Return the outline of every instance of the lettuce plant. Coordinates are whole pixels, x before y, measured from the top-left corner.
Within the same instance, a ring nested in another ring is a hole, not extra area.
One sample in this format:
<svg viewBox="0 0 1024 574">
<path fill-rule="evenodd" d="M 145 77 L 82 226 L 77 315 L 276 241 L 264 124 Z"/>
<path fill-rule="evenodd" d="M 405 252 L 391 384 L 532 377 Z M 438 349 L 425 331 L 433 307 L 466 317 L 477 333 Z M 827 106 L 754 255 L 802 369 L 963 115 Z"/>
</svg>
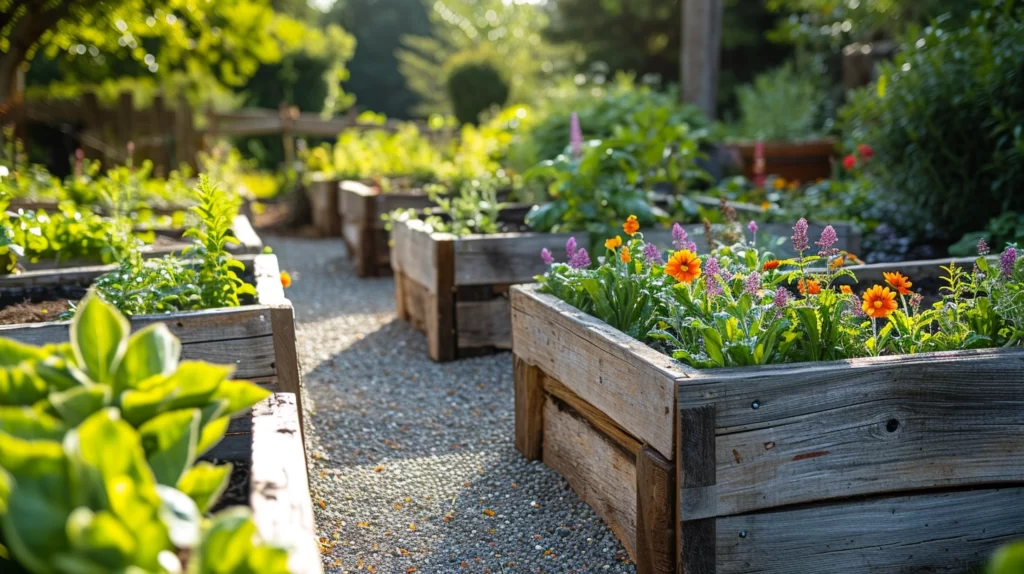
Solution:
<svg viewBox="0 0 1024 574">
<path fill-rule="evenodd" d="M 226 487 L 232 467 L 195 461 L 223 437 L 230 416 L 252 406 L 270 394 L 249 382 L 227 380 L 233 368 L 179 360 L 180 342 L 162 325 L 152 325 L 130 336 L 127 320 L 92 292 L 83 302 L 70 327 L 70 343 L 38 348 L 0 338 L 0 569 L 38 573 L 125 573 L 287 572 L 287 551 L 260 543 L 246 509 L 229 509 L 209 518 L 203 517 Z"/>
</svg>

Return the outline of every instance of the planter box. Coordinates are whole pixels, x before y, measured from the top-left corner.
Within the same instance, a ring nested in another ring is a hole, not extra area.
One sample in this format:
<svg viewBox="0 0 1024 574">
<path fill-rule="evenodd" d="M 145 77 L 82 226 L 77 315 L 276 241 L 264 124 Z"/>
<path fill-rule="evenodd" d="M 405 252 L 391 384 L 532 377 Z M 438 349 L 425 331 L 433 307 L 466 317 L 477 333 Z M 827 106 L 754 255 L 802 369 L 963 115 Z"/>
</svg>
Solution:
<svg viewBox="0 0 1024 574">
<path fill-rule="evenodd" d="M 343 181 L 340 185 L 338 212 L 340 216 L 342 233 L 350 258 L 355 261 L 358 277 L 371 277 L 387 275 L 391 273 L 389 240 L 386 225 L 381 216 L 394 210 L 407 208 L 422 209 L 433 207 L 433 204 L 423 192 L 380 193 L 379 188 L 372 188 L 357 181 Z"/>
<path fill-rule="evenodd" d="M 249 468 L 249 504 L 252 509 L 254 520 L 262 538 L 290 550 L 290 571 L 296 574 L 322 574 L 323 570 L 316 535 L 299 414 L 296 395 L 289 393 L 277 393 L 253 407 L 250 418 L 251 436 L 244 449 L 237 449 L 228 454 L 214 452 L 202 458 L 234 463 L 236 467 Z"/>
<path fill-rule="evenodd" d="M 395 222 L 392 232 L 391 264 L 395 277 L 397 315 L 427 335 L 429 357 L 436 361 L 446 361 L 512 348 L 508 293 L 510 285 L 534 282 L 534 278 L 548 270 L 538 254 L 546 247 L 560 260 L 564 260 L 565 243 L 574 235 L 582 247 L 590 243 L 586 232 L 557 234 L 528 232 L 460 236 L 431 232 L 422 221 Z M 859 248 L 859 235 L 852 226 L 836 226 L 841 249 L 856 252 Z M 672 241 L 670 230 L 656 230 L 645 233 L 645 238 L 663 248 L 671 247 Z M 785 238 L 793 232 L 787 225 L 765 224 L 758 233 Z M 704 233 L 703 225 L 683 226 L 700 246 Z M 823 227 L 812 225 L 810 232 L 815 238 Z M 512 210 L 521 221 L 524 212 Z"/>
<path fill-rule="evenodd" d="M 339 215 L 339 201 L 338 196 L 339 180 L 314 176 L 313 180 L 305 186 L 306 191 L 310 204 L 313 228 L 320 237 L 336 237 L 341 235 L 341 223 Z"/>
<path fill-rule="evenodd" d="M 832 165 L 836 144 L 831 138 L 804 142 L 764 142 L 764 156 L 765 162 L 764 175 L 776 175 L 788 180 L 797 180 L 801 182 L 812 182 L 820 178 L 829 178 L 832 174 Z M 739 142 L 728 145 L 738 151 L 743 161 L 744 175 L 749 179 L 754 180 L 755 142 Z"/>
<path fill-rule="evenodd" d="M 1024 349 L 1002 349 L 703 371 L 689 368 L 531 286 L 516 286 L 511 293 L 515 389 L 515 445 L 520 452 L 557 470 L 609 525 L 637 563 L 637 572 L 737 573 L 744 572 L 962 572 L 984 561 L 997 546 L 1024 535 L 1024 522 L 1017 511 L 1024 500 Z"/>
<path fill-rule="evenodd" d="M 268 254 L 242 258 L 254 280 L 258 295 L 254 303 L 238 307 L 158 315 L 136 316 L 130 318 L 133 332 L 153 323 L 162 322 L 182 341 L 182 359 L 236 365 L 235 377 L 250 380 L 275 392 L 295 393 L 302 417 L 299 371 L 295 342 L 294 314 L 292 304 L 284 295 L 276 256 Z M 35 297 L 56 291 L 63 297 L 73 298 L 81 295 L 100 276 L 113 270 L 115 266 L 98 266 L 72 269 L 28 272 L 18 275 L 0 276 L 0 302 Z M 68 324 L 64 322 L 0 325 L 0 337 L 35 345 L 64 342 L 68 341 Z M 250 437 L 249 424 L 241 417 L 233 420 L 226 437 L 216 448 L 213 456 L 230 459 L 232 452 L 247 450 Z"/>
</svg>

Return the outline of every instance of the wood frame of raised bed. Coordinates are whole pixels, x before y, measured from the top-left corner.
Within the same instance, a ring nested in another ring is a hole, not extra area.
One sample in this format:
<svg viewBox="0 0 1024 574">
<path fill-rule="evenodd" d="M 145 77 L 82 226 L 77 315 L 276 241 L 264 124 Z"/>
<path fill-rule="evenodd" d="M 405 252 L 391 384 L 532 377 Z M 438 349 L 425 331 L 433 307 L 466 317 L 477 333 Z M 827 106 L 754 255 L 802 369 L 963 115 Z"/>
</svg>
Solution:
<svg viewBox="0 0 1024 574">
<path fill-rule="evenodd" d="M 164 323 L 182 342 L 182 359 L 235 365 L 234 377 L 250 380 L 272 391 L 297 394 L 301 421 L 301 386 L 295 335 L 294 312 L 291 302 L 285 297 L 276 256 L 271 254 L 239 257 L 253 273 L 257 292 L 256 303 L 239 307 L 130 317 L 133 332 L 153 323 Z M 0 276 L 0 290 L 24 289 L 28 293 L 33 289 L 66 285 L 88 287 L 99 277 L 117 268 L 109 265 L 57 270 L 32 271 L 17 275 Z M 65 321 L 33 324 L 0 325 L 0 337 L 35 345 L 66 342 L 68 338 L 68 325 Z M 213 457 L 231 459 L 249 448 L 251 425 L 249 417 L 239 417 L 232 420 L 227 436 L 215 449 Z"/>
<path fill-rule="evenodd" d="M 323 176 L 323 174 L 315 173 L 305 187 L 305 192 L 310 203 L 312 226 L 317 235 L 323 237 L 335 237 L 340 236 L 342 231 L 339 207 L 339 200 L 340 180 Z"/>
<path fill-rule="evenodd" d="M 512 348 L 508 293 L 510 285 L 534 282 L 536 276 L 548 269 L 539 256 L 544 247 L 561 259 L 567 240 L 575 236 L 582 247 L 589 244 L 588 233 L 507 233 L 460 236 L 434 232 L 421 220 L 396 221 L 392 229 L 392 250 L 391 263 L 395 279 L 396 308 L 398 316 L 426 334 L 430 359 L 437 361 L 447 361 Z M 859 235 L 851 225 L 837 226 L 841 250 L 859 249 Z M 672 245 L 671 232 L 666 229 L 645 233 L 645 238 L 661 247 Z M 788 226 L 767 223 L 759 233 L 779 235 L 792 232 Z M 702 225 L 685 225 L 686 229 L 696 241 L 701 241 L 704 231 Z M 816 237 L 824 226 L 812 226 L 811 233 Z"/>
<path fill-rule="evenodd" d="M 357 275 L 362 278 L 391 275 L 389 236 L 386 225 L 381 216 L 398 209 L 426 209 L 435 205 L 423 191 L 382 193 L 379 188 L 369 186 L 357 181 L 341 181 L 337 211 L 341 221 L 341 232 L 350 258 L 355 262 Z"/>
<path fill-rule="evenodd" d="M 515 445 L 528 458 L 552 466 L 601 517 L 627 548 L 640 573 L 826 572 L 963 571 L 966 564 L 982 563 L 999 544 L 1024 535 L 1024 524 L 1015 511 L 1024 500 L 1024 427 L 1018 406 L 1024 402 L 1024 349 L 1001 349 L 702 371 L 685 367 L 608 325 L 529 285 L 511 289 L 515 391 Z"/>
</svg>

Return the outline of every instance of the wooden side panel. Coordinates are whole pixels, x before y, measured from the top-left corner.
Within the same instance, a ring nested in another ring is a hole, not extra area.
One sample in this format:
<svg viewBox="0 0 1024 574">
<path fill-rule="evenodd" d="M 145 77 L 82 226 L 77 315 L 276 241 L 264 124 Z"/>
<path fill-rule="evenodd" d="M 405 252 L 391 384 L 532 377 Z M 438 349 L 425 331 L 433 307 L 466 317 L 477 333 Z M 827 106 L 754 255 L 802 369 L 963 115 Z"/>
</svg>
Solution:
<svg viewBox="0 0 1024 574">
<path fill-rule="evenodd" d="M 253 408 L 250 502 L 258 530 L 263 538 L 290 549 L 292 553 L 289 565 L 292 572 L 299 574 L 322 573 L 322 565 L 315 535 L 315 524 L 310 495 L 306 464 L 295 395 L 286 393 L 273 395 Z"/>
<path fill-rule="evenodd" d="M 313 224 L 318 233 L 324 236 L 336 236 L 340 234 L 341 228 L 338 203 L 338 182 L 334 180 L 312 181 L 307 187 L 307 192 L 311 205 Z"/>
<path fill-rule="evenodd" d="M 674 366 L 667 357 L 601 322 L 551 296 L 538 293 L 535 286 L 514 286 L 512 290 L 512 316 L 514 353 L 562 383 L 585 401 L 604 413 L 631 435 L 649 444 L 668 460 L 674 459 L 673 421 L 676 378 L 686 378 L 686 373 Z"/>
<path fill-rule="evenodd" d="M 637 476 L 633 457 L 597 432 L 583 419 L 573 414 L 571 410 L 550 397 L 544 402 L 543 417 L 544 425 L 543 462 L 564 477 L 575 493 L 599 515 L 625 547 L 631 558 L 637 559 L 636 532 Z"/>
<path fill-rule="evenodd" d="M 728 515 L 785 505 L 901 491 L 1014 483 L 1024 484 L 1024 351 L 1016 349 L 945 353 L 747 370 L 709 372 L 707 377 L 681 383 L 678 389 L 680 412 L 688 406 L 713 404 L 716 415 L 716 483 L 712 485 L 683 485 L 683 519 Z"/>
<path fill-rule="evenodd" d="M 509 298 L 499 296 L 487 301 L 456 301 L 457 333 L 457 344 L 459 348 L 481 348 L 492 347 L 500 349 L 511 349 L 511 319 Z"/>
<path fill-rule="evenodd" d="M 636 566 L 638 574 L 674 574 L 676 570 L 676 527 L 674 503 L 675 499 L 675 466 L 649 447 L 645 447 L 637 454 L 635 464 L 637 480 L 636 485 L 637 494 L 636 511 Z"/>
<path fill-rule="evenodd" d="M 548 248 L 560 261 L 564 253 L 565 243 L 574 234 L 526 233 L 506 233 L 487 235 L 474 235 L 459 238 L 455 245 L 455 282 L 457 286 L 532 283 L 536 275 L 542 274 L 548 269 L 540 257 L 541 249 Z"/>
<path fill-rule="evenodd" d="M 431 295 L 426 287 L 414 281 L 409 277 L 403 274 L 402 279 L 403 286 L 402 290 L 405 303 L 405 319 L 417 330 L 426 334 L 427 314 L 427 303 Z"/>
<path fill-rule="evenodd" d="M 263 305 L 291 305 L 285 296 L 278 261 L 276 255 L 270 254 L 261 254 L 255 256 L 253 260 L 253 270 L 258 301 Z"/>
<path fill-rule="evenodd" d="M 417 221 L 396 223 L 392 231 L 392 267 L 401 269 L 404 274 L 415 282 L 428 288 L 431 293 L 436 293 L 436 286 L 438 282 L 438 250 L 435 244 L 437 240 Z"/>
<path fill-rule="evenodd" d="M 716 547 L 718 556 L 717 574 L 818 572 L 851 574 L 929 572 L 964 573 L 983 565 L 999 545 L 1024 536 L 1024 522 L 1020 517 L 1020 509 L 1024 503 L 1024 488 L 1004 488 L 890 497 L 781 511 L 758 513 L 717 519 Z"/>
<path fill-rule="evenodd" d="M 541 458 L 543 435 L 543 408 L 545 394 L 540 370 L 524 361 L 515 355 L 513 361 L 514 376 L 515 424 L 515 435 L 514 440 L 516 448 L 529 460 L 536 460 Z"/>
<path fill-rule="evenodd" d="M 453 242 L 447 239 L 434 241 L 435 282 L 433 286 L 427 284 L 428 289 L 433 288 L 426 302 L 426 332 L 428 343 L 428 354 L 433 361 L 449 361 L 457 358 L 455 322 L 454 287 L 452 282 Z"/>
<path fill-rule="evenodd" d="M 713 488 L 716 481 L 715 406 L 690 408 L 680 402 L 676 420 L 676 443 L 678 450 L 676 473 L 676 482 L 679 486 L 679 511 L 676 516 L 680 526 L 676 529 L 679 572 L 686 574 L 714 574 L 716 570 L 716 525 L 713 518 L 692 519 L 681 510 L 691 503 L 691 498 L 702 489 Z"/>
</svg>

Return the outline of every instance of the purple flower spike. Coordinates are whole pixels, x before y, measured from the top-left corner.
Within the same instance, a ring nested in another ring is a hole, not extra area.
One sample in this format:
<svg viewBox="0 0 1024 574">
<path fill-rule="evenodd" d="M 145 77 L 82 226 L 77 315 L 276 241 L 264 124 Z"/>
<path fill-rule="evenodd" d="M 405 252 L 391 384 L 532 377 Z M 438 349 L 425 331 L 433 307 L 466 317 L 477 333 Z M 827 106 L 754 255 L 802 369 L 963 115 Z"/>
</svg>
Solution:
<svg viewBox="0 0 1024 574">
<path fill-rule="evenodd" d="M 834 228 L 830 224 L 823 229 L 819 241 L 814 243 L 820 247 L 819 255 L 823 257 L 831 257 L 837 254 L 838 250 L 832 247 L 838 240 L 837 234 Z M 806 231 L 806 221 L 804 228 Z"/>
<path fill-rule="evenodd" d="M 645 246 L 644 253 L 645 258 L 649 264 L 656 265 L 660 265 L 663 263 L 661 254 L 656 245 L 652 243 L 649 243 Z"/>
<path fill-rule="evenodd" d="M 674 223 L 672 227 L 673 247 L 677 250 L 689 249 L 689 246 L 693 243 L 688 239 L 688 235 L 684 228 L 678 223 Z M 691 251 L 695 251 L 692 248 Z"/>
<path fill-rule="evenodd" d="M 990 249 L 986 242 L 984 237 L 979 239 L 977 246 L 978 254 L 981 256 L 985 256 L 990 253 Z"/>
<path fill-rule="evenodd" d="M 783 308 L 787 305 L 789 298 L 789 292 L 783 287 L 781 286 L 777 288 L 776 294 L 773 301 L 775 306 L 779 308 Z"/>
<path fill-rule="evenodd" d="M 575 255 L 577 251 L 577 243 L 575 237 L 570 237 L 566 244 L 566 251 L 567 259 L 571 261 Z"/>
<path fill-rule="evenodd" d="M 709 257 L 705 265 L 705 290 L 708 296 L 714 296 L 721 295 L 723 291 L 720 279 L 720 268 L 716 257 Z"/>
<path fill-rule="evenodd" d="M 747 228 L 752 234 L 756 234 L 758 227 L 755 221 L 751 220 L 748 224 Z"/>
<path fill-rule="evenodd" d="M 540 255 L 542 260 L 545 264 L 550 265 L 555 261 L 551 253 L 547 248 L 542 248 Z"/>
<path fill-rule="evenodd" d="M 1004 252 L 999 263 L 1002 273 L 1007 276 L 1012 275 L 1017 258 L 1016 250 L 1012 247 L 1008 247 Z"/>
<path fill-rule="evenodd" d="M 803 252 L 809 248 L 808 235 L 807 237 L 808 224 L 805 218 L 801 218 L 793 228 L 794 234 L 792 238 L 794 249 L 798 252 Z"/>
<path fill-rule="evenodd" d="M 583 269 L 589 267 L 591 264 L 591 260 L 585 248 L 580 248 L 573 256 L 569 263 L 570 266 L 575 269 Z"/>
<path fill-rule="evenodd" d="M 576 112 L 572 112 L 570 126 L 570 146 L 573 157 L 577 159 L 581 157 L 583 146 L 583 137 L 581 128 L 579 118 Z"/>
<path fill-rule="evenodd" d="M 748 277 L 745 283 L 745 292 L 751 294 L 756 294 L 760 290 L 761 286 L 761 276 L 757 271 L 753 271 Z"/>
</svg>

